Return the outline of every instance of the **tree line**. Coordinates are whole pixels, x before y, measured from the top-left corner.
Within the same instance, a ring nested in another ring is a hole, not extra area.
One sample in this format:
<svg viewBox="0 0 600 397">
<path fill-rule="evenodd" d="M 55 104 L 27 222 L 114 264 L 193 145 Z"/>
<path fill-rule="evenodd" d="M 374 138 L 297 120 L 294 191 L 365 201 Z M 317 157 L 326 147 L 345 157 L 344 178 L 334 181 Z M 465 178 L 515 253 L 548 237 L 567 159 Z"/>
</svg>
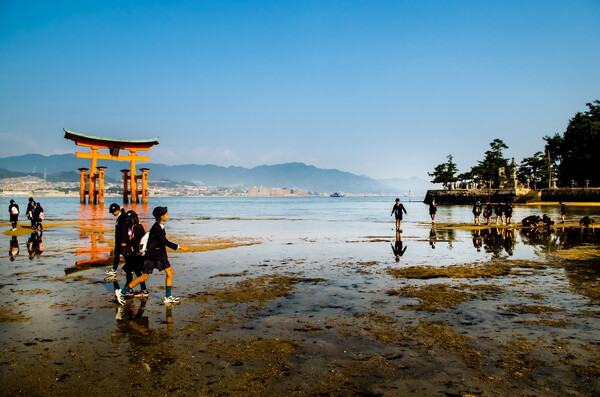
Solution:
<svg viewBox="0 0 600 397">
<path fill-rule="evenodd" d="M 584 112 L 578 112 L 571 118 L 565 131 L 551 136 L 544 136 L 545 145 L 543 150 L 523 159 L 517 169 L 517 176 L 520 182 L 532 188 L 540 188 L 554 186 L 564 187 L 583 186 L 600 186 L 600 101 L 596 100 L 591 103 L 587 103 L 588 110 Z M 500 170 L 509 166 L 509 160 L 504 155 L 503 151 L 509 147 L 500 139 L 494 139 L 490 144 L 490 149 L 484 153 L 483 159 L 479 161 L 468 171 L 460 174 L 451 154 L 447 156 L 447 161 L 436 166 L 432 173 L 428 173 L 432 178 L 431 182 L 447 184 L 460 181 L 471 182 L 487 187 L 499 187 L 501 177 Z"/>
</svg>

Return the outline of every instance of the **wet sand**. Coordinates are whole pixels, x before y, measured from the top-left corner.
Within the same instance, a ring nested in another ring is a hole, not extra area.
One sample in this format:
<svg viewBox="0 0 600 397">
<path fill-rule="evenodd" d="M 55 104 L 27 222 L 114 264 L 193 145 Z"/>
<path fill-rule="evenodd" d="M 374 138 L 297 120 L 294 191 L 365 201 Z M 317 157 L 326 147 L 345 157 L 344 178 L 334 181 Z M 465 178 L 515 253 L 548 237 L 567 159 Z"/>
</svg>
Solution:
<svg viewBox="0 0 600 397">
<path fill-rule="evenodd" d="M 262 221 L 247 220 L 246 235 L 233 237 L 220 233 L 198 236 L 189 223 L 176 224 L 170 238 L 192 246 L 192 252 L 169 254 L 175 273 L 174 294 L 183 298 L 182 304 L 162 304 L 164 276 L 155 272 L 148 281 L 151 297 L 129 299 L 123 307 L 115 303 L 113 290 L 122 286 L 126 276 L 106 280 L 103 271 L 110 263 L 112 236 L 109 223 L 67 225 L 66 220 L 42 235 L 43 247 L 32 237 L 18 243 L 22 252 L 12 261 L 2 257 L 0 328 L 1 341 L 0 366 L 1 395 L 96 395 L 335 396 L 463 396 L 566 395 L 591 396 L 600 394 L 600 232 L 567 225 L 551 233 L 476 227 L 465 224 L 440 224 L 435 239 L 439 248 L 430 251 L 431 236 L 429 223 L 409 225 L 400 237 L 408 252 L 396 263 L 389 246 L 398 240 L 392 233 L 334 239 L 303 232 L 265 237 L 260 231 Z M 543 254 L 506 256 L 494 252 L 499 237 L 503 248 L 511 238 Z M 471 260 L 471 238 L 490 254 Z M 2 238 L 8 251 L 10 237 Z"/>
</svg>

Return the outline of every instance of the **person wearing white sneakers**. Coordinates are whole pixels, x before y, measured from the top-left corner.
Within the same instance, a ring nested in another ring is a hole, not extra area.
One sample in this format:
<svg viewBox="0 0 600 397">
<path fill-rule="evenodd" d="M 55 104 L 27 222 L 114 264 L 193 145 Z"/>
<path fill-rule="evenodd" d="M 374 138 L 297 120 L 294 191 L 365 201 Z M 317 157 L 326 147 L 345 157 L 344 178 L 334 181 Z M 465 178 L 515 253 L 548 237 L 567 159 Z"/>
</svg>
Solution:
<svg viewBox="0 0 600 397">
<path fill-rule="evenodd" d="M 154 269 L 164 270 L 166 275 L 165 285 L 166 289 L 164 303 L 175 303 L 180 301 L 180 299 L 172 295 L 172 282 L 174 273 L 168 260 L 166 249 L 168 247 L 174 250 L 180 249 L 184 251 L 189 251 L 188 247 L 175 244 L 167 239 L 164 224 L 168 219 L 168 208 L 160 206 L 153 209 L 153 212 L 156 222 L 150 229 L 148 238 L 146 244 L 145 256 L 142 275 L 138 277 L 128 284 L 122 289 L 115 289 L 115 295 L 120 305 L 125 303 L 125 294 L 129 293 L 133 288 L 142 282 L 145 282 Z"/>
<path fill-rule="evenodd" d="M 11 199 L 10 202 L 8 209 L 10 217 L 10 221 L 12 226 L 11 231 L 15 231 L 17 230 L 17 226 L 19 213 L 19 207 L 15 202 L 15 201 Z"/>
</svg>

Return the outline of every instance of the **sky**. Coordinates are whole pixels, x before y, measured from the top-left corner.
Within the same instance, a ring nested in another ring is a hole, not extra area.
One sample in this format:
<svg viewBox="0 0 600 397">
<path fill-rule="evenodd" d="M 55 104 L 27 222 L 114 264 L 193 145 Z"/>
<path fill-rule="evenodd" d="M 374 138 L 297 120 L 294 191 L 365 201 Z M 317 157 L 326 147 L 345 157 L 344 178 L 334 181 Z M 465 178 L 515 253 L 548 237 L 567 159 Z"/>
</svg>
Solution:
<svg viewBox="0 0 600 397">
<path fill-rule="evenodd" d="M 159 138 L 160 144 L 148 153 L 152 162 L 250 167 L 299 161 L 320 168 L 337 169 L 377 179 L 423 177 L 451 154 L 462 173 L 481 160 L 493 139 L 500 138 L 506 143 L 505 157 L 520 160 L 544 149 L 543 137 L 564 132 L 571 117 L 587 109 L 585 104 L 600 98 L 600 0 L 493 1 L 344 0 L 260 1 L 110 1 L 40 1 L 0 0 L 0 157 L 37 153 L 47 155 L 82 151 L 64 138 L 63 128 L 90 135 L 127 139 Z"/>
</svg>

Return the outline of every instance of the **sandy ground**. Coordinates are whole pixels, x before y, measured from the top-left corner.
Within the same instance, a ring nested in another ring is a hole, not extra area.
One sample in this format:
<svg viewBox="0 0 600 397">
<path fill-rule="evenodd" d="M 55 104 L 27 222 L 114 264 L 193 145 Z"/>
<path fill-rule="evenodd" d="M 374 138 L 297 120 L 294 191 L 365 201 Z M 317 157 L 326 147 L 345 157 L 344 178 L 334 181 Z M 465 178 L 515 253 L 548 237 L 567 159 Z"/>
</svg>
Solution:
<svg viewBox="0 0 600 397">
<path fill-rule="evenodd" d="M 123 285 L 124 276 L 106 280 L 102 270 L 110 263 L 111 233 L 101 228 L 63 223 L 37 237 L 29 236 L 14 261 L 2 258 L 0 325 L 0 395 L 76 395 L 345 396 L 592 396 L 600 394 L 600 233 L 567 225 L 560 236 L 570 242 L 553 249 L 558 233 L 526 231 L 519 238 L 548 253 L 535 260 L 501 257 L 442 266 L 436 263 L 426 266 L 369 258 L 372 247 L 388 249 L 395 236 L 366 236 L 360 240 L 343 242 L 301 237 L 284 242 L 253 238 L 215 238 L 195 239 L 182 231 L 173 237 L 192 245 L 192 253 L 171 253 L 175 277 L 175 293 L 183 298 L 182 304 L 162 304 L 164 274 L 153 274 L 149 280 L 151 295 L 147 298 L 132 298 L 123 307 L 114 301 L 113 290 Z M 439 225 L 440 229 L 467 229 L 475 237 L 481 229 L 460 225 Z M 417 236 L 404 235 L 404 244 L 429 246 Z M 71 243 L 75 233 L 80 237 L 79 244 Z"/>
</svg>

